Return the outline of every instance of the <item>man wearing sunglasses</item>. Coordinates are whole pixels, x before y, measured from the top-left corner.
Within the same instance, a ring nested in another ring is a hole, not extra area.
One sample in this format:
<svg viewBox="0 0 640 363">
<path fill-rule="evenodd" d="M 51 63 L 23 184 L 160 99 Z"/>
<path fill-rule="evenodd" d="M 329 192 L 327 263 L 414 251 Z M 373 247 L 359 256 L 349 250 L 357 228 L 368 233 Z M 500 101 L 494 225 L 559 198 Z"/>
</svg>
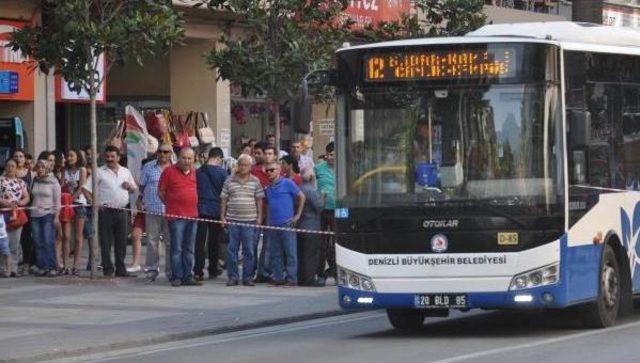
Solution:
<svg viewBox="0 0 640 363">
<path fill-rule="evenodd" d="M 141 192 L 137 204 L 138 210 L 153 213 L 145 215 L 145 227 L 148 238 L 147 249 L 145 260 L 145 271 L 147 282 L 154 282 L 159 273 L 159 251 L 160 237 L 162 234 L 165 245 L 165 269 L 167 277 L 170 278 L 170 264 L 168 243 L 169 239 L 169 231 L 167 222 L 163 215 L 165 212 L 165 206 L 158 196 L 158 185 L 162 172 L 171 165 L 171 159 L 173 154 L 173 150 L 171 144 L 161 144 L 158 149 L 156 160 L 146 163 L 143 167 L 140 179 L 140 188 Z"/>
<path fill-rule="evenodd" d="M 267 219 L 270 226 L 293 228 L 302 215 L 305 201 L 305 196 L 292 180 L 281 177 L 280 163 L 274 162 L 265 165 L 265 170 L 271 183 L 265 190 L 267 201 Z M 273 283 L 277 285 L 297 286 L 297 248 L 296 233 L 291 231 L 269 230 L 269 247 L 271 251 L 273 272 Z M 283 252 L 286 258 L 286 267 L 283 261 Z M 286 278 L 283 277 L 283 267 L 286 271 Z"/>
</svg>

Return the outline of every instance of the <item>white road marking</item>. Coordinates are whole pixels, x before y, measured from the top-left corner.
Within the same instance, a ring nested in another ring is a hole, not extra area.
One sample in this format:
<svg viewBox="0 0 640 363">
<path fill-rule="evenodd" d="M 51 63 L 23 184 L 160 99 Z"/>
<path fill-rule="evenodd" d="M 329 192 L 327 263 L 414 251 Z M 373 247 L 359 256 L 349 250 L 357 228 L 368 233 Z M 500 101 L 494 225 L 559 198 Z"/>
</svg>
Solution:
<svg viewBox="0 0 640 363">
<path fill-rule="evenodd" d="M 275 334 L 292 332 L 314 328 L 350 323 L 365 320 L 383 317 L 387 313 L 371 312 L 364 312 L 362 313 L 356 313 L 350 316 L 345 315 L 300 322 L 296 322 L 282 325 L 261 328 L 228 333 L 206 337 L 192 339 L 158 344 L 154 346 L 150 346 L 125 349 L 113 352 L 107 352 L 59 359 L 48 361 L 51 363 L 92 362 L 103 362 L 115 359 L 127 359 L 179 349 L 186 349 L 209 345 L 215 345 L 240 340 Z M 184 343 L 191 340 L 191 343 Z"/>
<path fill-rule="evenodd" d="M 640 321 L 639 321 L 629 323 L 609 328 L 595 330 L 569 335 L 540 340 L 535 342 L 517 345 L 509 347 L 497 348 L 453 357 L 435 361 L 431 361 L 431 363 L 452 363 L 465 361 L 498 354 L 533 348 L 545 345 L 549 345 L 570 340 L 614 332 L 640 326 Z"/>
</svg>

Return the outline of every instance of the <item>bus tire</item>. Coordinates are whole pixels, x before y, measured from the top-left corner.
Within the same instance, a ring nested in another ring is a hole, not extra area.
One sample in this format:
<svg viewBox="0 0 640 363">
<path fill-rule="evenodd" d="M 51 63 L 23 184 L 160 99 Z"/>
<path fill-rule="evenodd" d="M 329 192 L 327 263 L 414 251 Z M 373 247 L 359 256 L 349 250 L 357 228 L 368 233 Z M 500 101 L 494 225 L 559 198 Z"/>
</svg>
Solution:
<svg viewBox="0 0 640 363">
<path fill-rule="evenodd" d="M 595 328 L 605 328 L 615 324 L 620 308 L 622 296 L 621 291 L 621 281 L 619 265 L 612 247 L 607 244 L 604 247 L 600 269 L 599 278 L 600 278 L 598 294 L 596 301 L 589 304 L 584 307 L 583 316 L 583 321 L 588 327 Z"/>
<path fill-rule="evenodd" d="M 414 330 L 419 329 L 423 327 L 425 317 L 424 313 L 420 310 L 414 309 L 387 309 L 387 315 L 390 323 L 395 329 L 406 330 Z"/>
</svg>

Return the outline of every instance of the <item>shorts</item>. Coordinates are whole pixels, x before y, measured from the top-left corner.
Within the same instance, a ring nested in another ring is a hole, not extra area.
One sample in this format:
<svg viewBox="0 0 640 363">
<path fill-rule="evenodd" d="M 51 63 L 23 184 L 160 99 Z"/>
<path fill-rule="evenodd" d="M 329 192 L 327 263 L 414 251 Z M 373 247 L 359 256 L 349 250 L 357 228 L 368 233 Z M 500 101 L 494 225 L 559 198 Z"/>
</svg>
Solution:
<svg viewBox="0 0 640 363">
<path fill-rule="evenodd" d="M 10 256 L 11 252 L 10 254 L 9 242 L 8 238 L 0 238 L 0 255 L 9 256 Z"/>
<path fill-rule="evenodd" d="M 133 228 L 138 228 L 144 231 L 146 223 L 145 222 L 145 215 L 142 213 L 137 213 L 135 217 L 134 218 L 133 224 Z"/>
<path fill-rule="evenodd" d="M 87 209 L 90 208 L 82 204 L 74 203 L 75 215 L 76 218 L 87 218 L 88 213 Z"/>
</svg>

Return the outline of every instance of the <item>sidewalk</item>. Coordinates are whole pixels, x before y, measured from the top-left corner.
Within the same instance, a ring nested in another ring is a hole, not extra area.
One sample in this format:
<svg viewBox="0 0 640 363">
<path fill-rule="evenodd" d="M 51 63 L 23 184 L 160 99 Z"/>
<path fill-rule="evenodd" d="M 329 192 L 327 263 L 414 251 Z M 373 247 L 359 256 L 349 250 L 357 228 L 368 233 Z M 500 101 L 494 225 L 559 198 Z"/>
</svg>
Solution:
<svg viewBox="0 0 640 363">
<path fill-rule="evenodd" d="M 30 276 L 17 279 L 0 279 L 0 361 L 29 362 L 66 356 L 189 338 L 210 334 L 343 313 L 338 306 L 336 288 L 330 285 L 323 288 L 299 287 L 276 287 L 260 284 L 255 287 L 225 287 L 225 279 L 205 281 L 202 287 L 171 287 L 162 275 L 154 284 L 147 284 L 142 277 L 92 280 L 82 277 L 35 278 Z"/>
</svg>

